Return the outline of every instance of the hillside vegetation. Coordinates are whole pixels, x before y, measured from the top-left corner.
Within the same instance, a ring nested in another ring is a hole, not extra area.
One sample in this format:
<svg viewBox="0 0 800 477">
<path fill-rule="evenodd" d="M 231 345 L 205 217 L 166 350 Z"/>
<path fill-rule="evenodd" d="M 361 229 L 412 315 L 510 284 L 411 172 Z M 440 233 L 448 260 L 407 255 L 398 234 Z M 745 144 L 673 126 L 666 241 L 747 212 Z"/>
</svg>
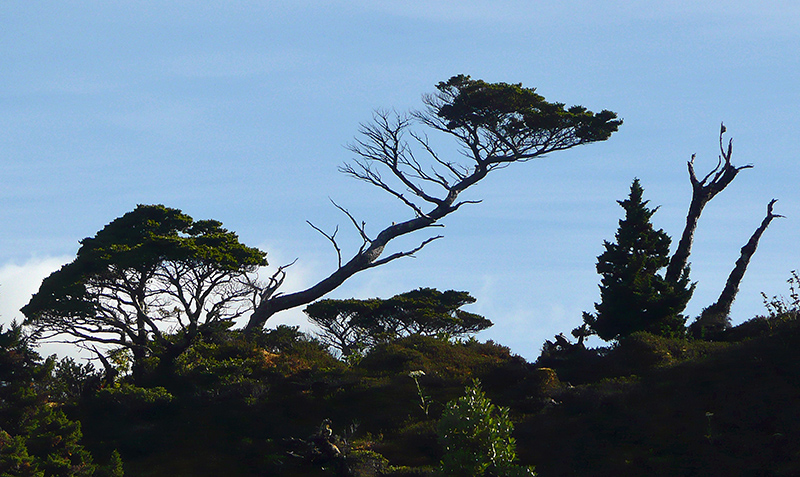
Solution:
<svg viewBox="0 0 800 477">
<path fill-rule="evenodd" d="M 45 407 L 61 411 L 82 430 L 83 466 L 94 454 L 100 476 L 118 450 L 127 476 L 207 475 L 434 475 L 445 452 L 436 428 L 448 402 L 460 397 L 476 379 L 491 402 L 509 410 L 519 465 L 535 466 L 538 475 L 796 475 L 800 470 L 800 407 L 796 406 L 800 388 L 800 323 L 795 310 L 755 319 L 726 331 L 725 339 L 714 342 L 661 337 L 637 332 L 608 348 L 586 349 L 581 346 L 552 350 L 531 364 L 497 343 L 413 335 L 377 345 L 359 360 L 346 363 L 332 356 L 323 345 L 287 326 L 246 339 L 239 332 L 223 329 L 207 334 L 167 367 L 152 357 L 145 381 L 133 386 L 130 376 L 104 383 L 102 373 L 64 360 L 47 375 L 33 378 Z M 8 463 L 14 451 L 7 439 L 2 447 L 6 475 L 43 475 L 14 472 Z M 7 360 L 18 355 L 19 349 L 3 349 Z M 45 475 L 93 475 L 66 472 Z"/>
</svg>

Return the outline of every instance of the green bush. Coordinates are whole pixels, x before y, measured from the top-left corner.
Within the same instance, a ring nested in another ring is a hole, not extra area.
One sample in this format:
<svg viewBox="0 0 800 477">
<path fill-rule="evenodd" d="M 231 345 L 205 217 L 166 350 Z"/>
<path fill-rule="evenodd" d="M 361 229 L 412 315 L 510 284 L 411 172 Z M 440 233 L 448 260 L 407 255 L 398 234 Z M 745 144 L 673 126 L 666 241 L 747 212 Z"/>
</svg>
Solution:
<svg viewBox="0 0 800 477">
<path fill-rule="evenodd" d="M 0 429 L 0 474 L 4 477 L 8 476 L 23 477 L 44 477 L 44 472 L 39 470 L 33 457 L 30 456 L 25 445 L 25 439 L 21 436 L 12 436 Z"/>
<path fill-rule="evenodd" d="M 356 367 L 373 375 L 386 375 L 407 374 L 412 371 L 423 370 L 426 374 L 448 379 L 458 379 L 466 382 L 475 377 L 487 376 L 497 371 L 511 361 L 521 360 L 517 357 L 512 355 L 508 347 L 502 346 L 490 341 L 483 343 L 472 340 L 461 342 L 452 342 L 446 339 L 419 335 L 412 335 L 392 342 L 376 345 L 360 362 Z"/>
<path fill-rule="evenodd" d="M 165 406 L 173 401 L 174 396 L 163 387 L 145 388 L 136 386 L 131 384 L 124 383 L 115 387 L 101 389 L 97 394 L 98 401 L 117 406 L 128 412 L 133 412 Z"/>
<path fill-rule="evenodd" d="M 516 455 L 516 443 L 511 435 L 513 428 L 508 409 L 493 405 L 481 389 L 479 382 L 475 381 L 472 386 L 466 387 L 466 395 L 448 403 L 438 426 L 440 440 L 444 448 L 444 455 L 441 462 L 441 473 L 446 476 L 462 476 L 466 477 L 485 476 L 512 477 L 534 475 L 532 468 L 515 465 Z"/>
<path fill-rule="evenodd" d="M 726 343 L 664 337 L 644 332 L 637 332 L 621 340 L 611 351 L 609 358 L 620 375 L 628 374 L 642 371 L 649 368 L 675 365 L 680 362 L 702 358 L 728 346 Z"/>
<path fill-rule="evenodd" d="M 91 454 L 81 444 L 81 424 L 67 418 L 63 411 L 50 400 L 48 394 L 52 387 L 52 373 L 55 366 L 55 358 L 44 360 L 30 347 L 29 337 L 24 334 L 20 325 L 13 322 L 7 331 L 0 326 L 0 410 L 0 475 L 29 476 L 92 476 L 95 470 Z"/>
</svg>

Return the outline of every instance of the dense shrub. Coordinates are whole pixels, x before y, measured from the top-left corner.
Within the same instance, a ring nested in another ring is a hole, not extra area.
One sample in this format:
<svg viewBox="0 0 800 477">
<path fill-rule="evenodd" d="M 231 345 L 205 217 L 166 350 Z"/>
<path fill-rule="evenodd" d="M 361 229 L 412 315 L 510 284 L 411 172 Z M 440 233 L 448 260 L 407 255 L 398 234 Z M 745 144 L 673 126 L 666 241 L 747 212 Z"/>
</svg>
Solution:
<svg viewBox="0 0 800 477">
<path fill-rule="evenodd" d="M 465 395 L 449 403 L 438 425 L 440 440 L 444 448 L 444 455 L 441 462 L 441 473 L 446 476 L 456 477 L 495 476 L 500 477 L 533 476 L 533 469 L 516 465 L 516 442 L 511 435 L 513 428 L 507 408 L 497 407 L 487 398 L 476 380 L 472 386 L 467 387 Z"/>
<path fill-rule="evenodd" d="M 52 373 L 56 361 L 52 358 L 43 361 L 30 346 L 21 326 L 13 323 L 7 331 L 0 326 L 0 431 L 0 471 L 3 475 L 92 476 L 96 469 L 92 456 L 81 444 L 81 423 L 68 419 L 60 408 L 50 401 L 48 390 L 52 387 Z"/>
<path fill-rule="evenodd" d="M 644 370 L 652 367 L 673 365 L 683 361 L 700 359 L 726 347 L 726 344 L 660 336 L 644 332 L 637 332 L 620 341 L 612 350 L 609 357 L 620 374 L 627 374 Z"/>
<path fill-rule="evenodd" d="M 483 343 L 473 340 L 461 342 L 452 342 L 447 339 L 418 335 L 411 336 L 387 343 L 379 344 L 364 357 L 357 367 L 373 375 L 398 374 L 406 374 L 411 371 L 422 370 L 429 375 L 434 375 L 443 378 L 455 378 L 467 381 L 474 377 L 480 377 L 511 361 L 519 362 L 520 358 L 513 356 L 508 347 L 498 345 L 491 341 Z"/>
<path fill-rule="evenodd" d="M 145 388 L 126 383 L 116 386 L 99 390 L 96 396 L 98 401 L 111 405 L 125 412 L 136 412 L 165 406 L 173 401 L 174 396 L 163 387 Z"/>
</svg>

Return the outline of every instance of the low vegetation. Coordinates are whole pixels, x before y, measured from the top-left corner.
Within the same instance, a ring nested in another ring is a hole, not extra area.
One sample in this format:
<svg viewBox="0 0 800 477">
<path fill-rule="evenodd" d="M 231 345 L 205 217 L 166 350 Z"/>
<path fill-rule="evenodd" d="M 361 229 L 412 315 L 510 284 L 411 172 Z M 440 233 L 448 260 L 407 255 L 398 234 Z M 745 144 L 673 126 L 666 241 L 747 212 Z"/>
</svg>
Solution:
<svg viewBox="0 0 800 477">
<path fill-rule="evenodd" d="M 497 343 L 413 334 L 374 346 L 358 362 L 338 360 L 322 343 L 288 326 L 247 338 L 237 331 L 218 329 L 184 351 L 169 367 L 153 361 L 137 385 L 124 370 L 110 383 L 101 372 L 69 360 L 42 359 L 32 351 L 19 325 L 2 332 L 3 396 L 0 465 L 5 475 L 124 475 L 139 476 L 184 475 L 342 475 L 359 476 L 510 475 L 585 475 L 795 475 L 800 469 L 800 409 L 792 403 L 800 390 L 800 322 L 795 308 L 753 319 L 725 332 L 724 339 L 713 342 L 661 336 L 639 331 L 607 347 L 555 349 L 531 364 Z M 480 469 L 457 473 L 456 468 Z"/>
</svg>

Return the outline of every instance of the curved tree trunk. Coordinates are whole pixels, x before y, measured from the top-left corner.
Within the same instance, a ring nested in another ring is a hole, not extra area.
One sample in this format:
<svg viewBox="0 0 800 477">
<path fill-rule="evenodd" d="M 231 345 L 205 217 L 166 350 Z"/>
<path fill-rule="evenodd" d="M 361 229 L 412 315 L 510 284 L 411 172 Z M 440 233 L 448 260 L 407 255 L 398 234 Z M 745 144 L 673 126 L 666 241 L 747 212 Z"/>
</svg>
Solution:
<svg viewBox="0 0 800 477">
<path fill-rule="evenodd" d="M 338 287 L 352 276 L 361 271 L 378 266 L 401 257 L 413 255 L 428 243 L 442 237 L 438 236 L 429 238 L 414 250 L 392 254 L 382 259 L 380 257 L 387 243 L 397 237 L 434 225 L 435 221 L 447 215 L 458 208 L 458 205 L 442 204 L 426 216 L 418 217 L 402 223 L 389 226 L 380 233 L 364 250 L 360 250 L 356 255 L 326 278 L 306 290 L 288 294 L 266 297 L 260 302 L 251 316 L 245 328 L 245 332 L 249 334 L 257 329 L 261 329 L 269 318 L 276 313 L 309 303 L 324 296 Z"/>
<path fill-rule="evenodd" d="M 613 112 L 605 110 L 595 114 L 579 106 L 567 109 L 560 103 L 549 103 L 531 89 L 504 83 L 491 84 L 459 74 L 435 86 L 440 92 L 424 97 L 425 110 L 403 115 L 377 111 L 371 124 L 361 124 L 361 138 L 347 148 L 359 157 L 339 169 L 343 173 L 377 187 L 400 201 L 414 211 L 415 218 L 384 228 L 374 239 L 368 237 L 364 222 L 359 223 L 343 208 L 336 206 L 346 214 L 361 235 L 362 245 L 347 263 L 342 264 L 341 251 L 335 239 L 336 232 L 329 235 L 310 224 L 333 244 L 339 260 L 338 268 L 318 283 L 305 290 L 284 295 L 276 293 L 285 275 L 280 268 L 270 279 L 268 285 L 257 290 L 255 310 L 245 328 L 246 334 L 261 328 L 274 313 L 310 303 L 331 292 L 356 273 L 413 254 L 440 236 L 428 238 L 413 250 L 395 253 L 382 258 L 385 246 L 393 239 L 432 226 L 464 204 L 480 202 L 471 200 L 456 202 L 460 194 L 486 177 L 488 173 L 516 162 L 525 162 L 552 152 L 607 139 L 622 123 Z M 443 159 L 433 150 L 425 135 L 409 129 L 412 120 L 453 137 L 460 145 L 469 162 L 464 164 Z M 413 152 L 416 147 L 428 160 L 420 162 Z M 414 148 L 406 141 L 405 137 L 413 138 Z M 433 207 L 427 214 L 424 206 Z"/>
</svg>

